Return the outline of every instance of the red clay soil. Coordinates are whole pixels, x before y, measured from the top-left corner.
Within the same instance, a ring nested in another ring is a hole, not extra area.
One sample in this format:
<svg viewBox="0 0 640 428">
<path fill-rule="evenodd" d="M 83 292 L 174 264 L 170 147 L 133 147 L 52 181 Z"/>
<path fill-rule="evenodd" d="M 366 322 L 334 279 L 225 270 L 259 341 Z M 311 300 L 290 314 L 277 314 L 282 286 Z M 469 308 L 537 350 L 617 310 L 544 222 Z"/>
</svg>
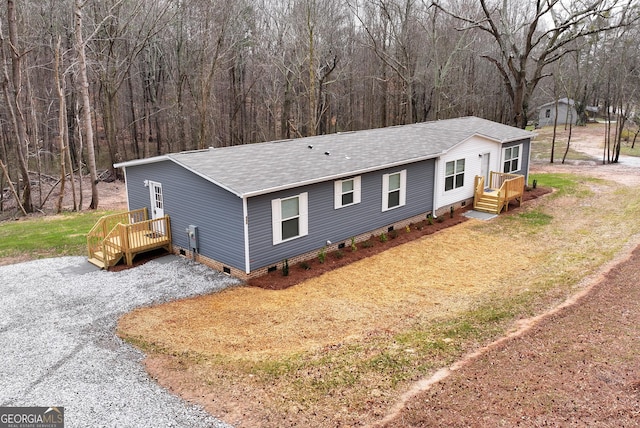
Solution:
<svg viewBox="0 0 640 428">
<path fill-rule="evenodd" d="M 640 427 L 640 312 L 636 303 L 640 300 L 640 247 L 637 247 L 627 258 L 596 280 L 574 301 L 540 319 L 522 334 L 497 342 L 429 388 L 405 402 L 398 413 L 389 415 L 384 423 L 373 425 L 377 427 L 523 427 Z"/>
<path fill-rule="evenodd" d="M 472 207 L 466 207 L 455 211 L 452 218 L 449 214 L 442 215 L 430 224 L 426 219 L 410 226 L 410 231 L 402 230 L 397 230 L 387 234 L 387 242 L 381 242 L 380 236 L 373 236 L 367 240 L 367 245 L 362 242 L 357 243 L 357 251 L 351 251 L 348 241 L 346 247 L 340 250 L 327 253 L 324 263 L 320 263 L 319 258 L 315 258 L 302 263 L 290 265 L 288 276 L 283 276 L 281 263 L 276 271 L 249 280 L 248 285 L 267 289 L 278 290 L 287 288 L 311 278 L 319 276 L 324 273 L 376 254 L 387 249 L 419 238 L 458 224 L 469 219 L 462 215 Z M 537 187 L 536 189 L 529 189 L 524 193 L 523 202 L 533 199 L 550 192 L 550 188 Z M 515 205 L 510 205 L 508 213 L 513 211 Z"/>
</svg>

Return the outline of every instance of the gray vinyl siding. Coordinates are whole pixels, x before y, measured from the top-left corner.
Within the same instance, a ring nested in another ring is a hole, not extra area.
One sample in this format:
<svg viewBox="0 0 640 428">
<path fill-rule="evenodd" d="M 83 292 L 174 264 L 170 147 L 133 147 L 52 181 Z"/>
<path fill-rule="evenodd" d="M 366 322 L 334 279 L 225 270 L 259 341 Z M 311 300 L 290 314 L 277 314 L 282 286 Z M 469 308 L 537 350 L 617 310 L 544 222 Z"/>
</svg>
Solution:
<svg viewBox="0 0 640 428">
<path fill-rule="evenodd" d="M 347 240 L 353 236 L 359 235 L 410 217 L 431 211 L 433 203 L 433 184 L 435 160 L 425 161 L 361 175 L 361 203 L 337 209 L 334 208 L 334 180 L 251 198 L 248 200 L 250 253 L 251 270 L 280 263 L 284 259 L 318 249 L 325 245 L 327 240 L 336 243 Z M 309 232 L 306 236 L 273 246 L 271 202 L 273 199 L 290 197 L 308 191 Z M 382 175 L 407 169 L 406 205 L 382 213 Z"/>
<path fill-rule="evenodd" d="M 516 146 L 522 144 L 522 150 L 520 168 L 518 171 L 514 171 L 511 173 L 525 175 L 525 182 L 529 180 L 527 174 L 529 170 L 530 149 L 531 143 L 529 139 L 521 140 L 503 144 L 502 146 L 503 154 L 505 148 Z M 500 172 L 503 172 L 503 163 L 500 167 Z"/>
<path fill-rule="evenodd" d="M 165 214 L 170 216 L 173 243 L 184 248 L 188 248 L 186 229 L 191 224 L 199 227 L 200 254 L 241 270 L 245 270 L 244 257 L 244 235 L 242 199 L 170 161 L 127 167 L 126 172 L 129 206 L 131 210 L 146 207 L 150 210 L 150 199 L 149 188 L 144 186 L 144 180 L 152 180 L 162 184 Z"/>
<path fill-rule="evenodd" d="M 574 106 L 570 106 L 565 103 L 558 103 L 557 124 L 562 125 L 570 123 L 576 124 L 578 116 Z M 555 111 L 555 106 L 553 103 L 550 105 L 542 106 L 539 113 L 538 126 L 551 126 L 554 124 L 556 112 Z M 550 113 L 549 117 L 546 117 L 546 112 L 548 109 Z"/>
</svg>

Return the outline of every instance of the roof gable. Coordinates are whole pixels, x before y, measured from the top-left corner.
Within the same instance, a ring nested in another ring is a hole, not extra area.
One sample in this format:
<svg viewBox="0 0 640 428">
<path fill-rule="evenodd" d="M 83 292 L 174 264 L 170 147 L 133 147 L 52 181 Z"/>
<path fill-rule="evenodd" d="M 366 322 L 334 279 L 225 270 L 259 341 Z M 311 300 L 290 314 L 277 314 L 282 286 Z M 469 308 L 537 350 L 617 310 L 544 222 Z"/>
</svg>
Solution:
<svg viewBox="0 0 640 428">
<path fill-rule="evenodd" d="M 438 157 L 475 135 L 502 143 L 533 137 L 531 132 L 476 117 L 453 119 L 419 123 L 415 124 L 294 139 L 170 154 L 153 158 L 120 163 L 114 167 L 130 167 L 141 164 L 170 160 L 241 197 L 247 197 L 368 172 Z"/>
</svg>

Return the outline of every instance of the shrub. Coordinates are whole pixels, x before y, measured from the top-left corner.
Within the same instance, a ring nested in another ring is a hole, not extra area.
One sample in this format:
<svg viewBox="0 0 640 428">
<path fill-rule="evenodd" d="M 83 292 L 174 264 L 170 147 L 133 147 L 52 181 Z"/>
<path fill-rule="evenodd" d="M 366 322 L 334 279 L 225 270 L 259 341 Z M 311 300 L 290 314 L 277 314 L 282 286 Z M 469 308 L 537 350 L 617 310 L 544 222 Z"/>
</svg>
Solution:
<svg viewBox="0 0 640 428">
<path fill-rule="evenodd" d="M 305 270 L 310 270 L 311 268 L 310 264 L 308 262 L 304 261 L 299 264 L 300 268 L 304 269 Z"/>
<path fill-rule="evenodd" d="M 433 225 L 433 216 L 432 214 L 428 214 L 426 218 L 427 218 L 427 221 L 429 225 Z"/>
<path fill-rule="evenodd" d="M 319 251 L 318 256 L 319 261 L 322 265 L 325 262 L 326 258 L 326 247 L 321 247 L 323 248 Z"/>
<path fill-rule="evenodd" d="M 397 237 L 398 235 L 398 231 L 397 230 L 393 230 L 389 233 L 389 237 L 392 239 L 398 238 Z"/>
<path fill-rule="evenodd" d="M 384 243 L 388 241 L 388 239 L 387 234 L 383 232 L 383 233 L 380 234 L 379 239 L 381 243 Z"/>
<path fill-rule="evenodd" d="M 365 248 L 370 248 L 374 246 L 373 242 L 371 240 L 367 240 L 363 242 L 362 243 L 362 247 Z"/>
<path fill-rule="evenodd" d="M 355 240 L 355 237 L 353 237 L 351 238 L 350 247 L 352 252 L 354 252 L 358 249 L 357 248 Z"/>
<path fill-rule="evenodd" d="M 407 225 L 405 229 L 406 231 L 406 233 L 410 233 L 411 231 L 411 226 L 409 225 Z"/>
<path fill-rule="evenodd" d="M 341 259 L 345 256 L 344 255 L 343 251 L 339 250 L 338 250 L 336 251 L 335 251 L 334 255 L 336 259 Z"/>
</svg>

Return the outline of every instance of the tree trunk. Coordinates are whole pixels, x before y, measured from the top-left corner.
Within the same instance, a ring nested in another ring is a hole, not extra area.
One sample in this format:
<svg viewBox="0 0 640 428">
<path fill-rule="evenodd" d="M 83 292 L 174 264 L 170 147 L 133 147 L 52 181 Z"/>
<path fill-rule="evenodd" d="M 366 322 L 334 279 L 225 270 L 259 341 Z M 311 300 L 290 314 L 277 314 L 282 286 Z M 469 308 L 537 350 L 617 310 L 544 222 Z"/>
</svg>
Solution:
<svg viewBox="0 0 640 428">
<path fill-rule="evenodd" d="M 130 68 L 129 70 L 129 77 L 127 80 L 128 84 L 129 96 L 129 103 L 131 118 L 131 133 L 134 155 L 136 158 L 140 158 L 139 137 L 138 124 L 138 120 L 136 112 L 136 108 L 134 91 L 133 84 L 133 77 Z"/>
<path fill-rule="evenodd" d="M 312 21 L 312 6 L 315 10 L 315 1 L 312 5 L 308 5 L 307 14 L 308 47 L 309 85 L 308 96 L 309 94 L 309 108 L 308 115 L 309 113 L 307 136 L 315 136 L 317 133 L 317 125 L 316 114 L 317 110 L 316 87 L 315 60 L 314 31 L 314 24 Z"/>
<path fill-rule="evenodd" d="M 76 0 L 75 5 L 75 26 L 76 48 L 79 66 L 79 74 L 78 79 L 82 102 L 82 116 L 81 120 L 87 147 L 87 164 L 91 181 L 91 192 L 92 198 L 88 209 L 98 209 L 97 171 L 95 157 L 93 128 L 91 116 L 91 104 L 89 94 L 89 85 L 87 73 L 87 69 L 85 49 L 85 43 L 83 39 L 82 9 L 85 3 L 81 0 Z"/>
<path fill-rule="evenodd" d="M 60 63 L 61 39 L 59 36 L 55 50 L 55 59 L 54 74 L 55 86 L 59 102 L 58 121 L 58 141 L 60 157 L 60 189 L 57 204 L 57 213 L 61 213 L 63 206 L 63 202 L 65 190 L 66 168 L 66 163 L 65 165 L 67 151 L 65 147 L 66 111 L 65 98 L 60 76 Z"/>
<path fill-rule="evenodd" d="M 19 195 L 17 193 L 9 175 L 8 172 L 7 168 L 4 163 L 0 159 L 0 168 L 2 169 L 3 173 L 7 180 L 11 193 L 13 194 L 17 204 L 22 212 L 26 217 L 27 213 L 27 212 L 20 201 Z"/>
<path fill-rule="evenodd" d="M 82 210 L 84 194 L 83 189 L 83 162 L 84 142 L 81 130 L 81 126 L 80 124 L 81 120 L 79 116 L 76 116 L 74 119 L 76 123 L 77 134 L 78 140 L 77 152 L 76 156 L 78 160 L 78 168 L 79 194 L 78 209 Z"/>
<path fill-rule="evenodd" d="M 564 164 L 569 151 L 572 134 L 572 121 L 569 121 L 569 133 L 568 137 L 564 154 L 562 160 L 562 164 Z"/>
<path fill-rule="evenodd" d="M 557 96 L 555 92 L 554 93 L 555 100 L 554 111 L 554 115 L 553 134 L 551 146 L 550 163 L 554 163 L 554 158 L 555 146 L 557 130 L 558 112 L 558 107 Z"/>
<path fill-rule="evenodd" d="M 4 70 L 5 74 L 5 97 L 9 108 L 12 121 L 17 138 L 17 149 L 18 165 L 23 184 L 22 199 L 21 205 L 27 213 L 33 212 L 33 206 L 31 192 L 32 191 L 28 169 L 28 136 L 20 96 L 22 84 L 22 58 L 23 54 L 18 51 L 17 21 L 14 0 L 7 0 L 7 18 L 9 25 L 9 37 L 12 65 L 12 77 L 11 81 L 9 79 L 4 48 L 4 36 L 0 35 L 2 42 L 3 57 L 5 64 Z M 12 84 L 11 89 L 11 94 L 9 94 L 9 81 Z"/>
</svg>

